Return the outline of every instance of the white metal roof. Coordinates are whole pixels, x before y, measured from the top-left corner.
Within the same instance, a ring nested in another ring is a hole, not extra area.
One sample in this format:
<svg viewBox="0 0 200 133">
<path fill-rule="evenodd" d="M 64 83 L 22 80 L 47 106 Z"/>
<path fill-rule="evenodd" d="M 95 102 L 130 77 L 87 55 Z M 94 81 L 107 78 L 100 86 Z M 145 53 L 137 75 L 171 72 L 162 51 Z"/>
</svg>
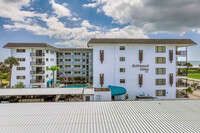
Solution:
<svg viewBox="0 0 200 133">
<path fill-rule="evenodd" d="M 83 94 L 86 95 L 93 95 L 94 93 L 94 89 L 90 88 L 85 88 Z"/>
<path fill-rule="evenodd" d="M 112 132 L 118 133 L 127 132 L 200 132 L 200 100 L 182 100 L 178 101 L 173 100 L 169 101 L 129 101 L 107 102 L 82 102 L 60 103 L 32 103 L 10 104 L 0 104 L 0 133 L 17 132 L 49 132 L 70 132 L 68 133 L 85 132 L 89 133 Z"/>
<path fill-rule="evenodd" d="M 0 89 L 0 96 L 12 96 L 16 95 L 14 96 L 27 95 L 51 95 L 62 94 L 66 94 L 67 96 L 67 94 L 71 95 L 69 94 L 81 95 L 83 92 L 83 88 L 48 88 L 44 89 L 40 88 L 36 88 L 32 89 Z"/>
</svg>

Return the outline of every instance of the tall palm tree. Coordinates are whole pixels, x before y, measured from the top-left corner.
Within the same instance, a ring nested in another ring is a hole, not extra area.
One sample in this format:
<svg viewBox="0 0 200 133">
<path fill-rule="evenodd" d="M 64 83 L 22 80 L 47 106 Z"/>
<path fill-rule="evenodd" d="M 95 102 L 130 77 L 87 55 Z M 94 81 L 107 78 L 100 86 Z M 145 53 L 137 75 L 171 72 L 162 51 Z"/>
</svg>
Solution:
<svg viewBox="0 0 200 133">
<path fill-rule="evenodd" d="M 18 66 L 19 64 L 19 63 L 15 57 L 11 56 L 12 57 L 7 57 L 9 58 L 5 59 L 4 63 L 8 65 L 9 65 L 10 75 L 10 81 L 9 79 L 10 83 L 9 81 L 9 87 L 11 87 L 11 82 L 12 70 L 13 66 Z"/>
<path fill-rule="evenodd" d="M 51 66 L 53 67 L 46 69 L 52 71 L 53 75 L 53 88 L 54 86 L 54 75 L 55 71 L 56 71 L 60 69 L 58 66 Z"/>
</svg>

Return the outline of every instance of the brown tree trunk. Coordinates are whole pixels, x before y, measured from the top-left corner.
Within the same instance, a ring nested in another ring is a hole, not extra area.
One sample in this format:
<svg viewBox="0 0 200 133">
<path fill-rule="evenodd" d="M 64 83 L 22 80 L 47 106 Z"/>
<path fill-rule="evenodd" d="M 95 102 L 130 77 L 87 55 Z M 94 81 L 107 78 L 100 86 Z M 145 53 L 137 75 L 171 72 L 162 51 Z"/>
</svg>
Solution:
<svg viewBox="0 0 200 133">
<path fill-rule="evenodd" d="M 1 89 L 2 87 L 2 78 L 0 78 L 1 80 Z"/>
<path fill-rule="evenodd" d="M 10 67 L 10 79 L 9 86 L 11 89 L 11 84 L 12 72 L 12 67 Z"/>
<path fill-rule="evenodd" d="M 54 70 L 53 72 L 53 89 L 54 87 Z"/>
</svg>

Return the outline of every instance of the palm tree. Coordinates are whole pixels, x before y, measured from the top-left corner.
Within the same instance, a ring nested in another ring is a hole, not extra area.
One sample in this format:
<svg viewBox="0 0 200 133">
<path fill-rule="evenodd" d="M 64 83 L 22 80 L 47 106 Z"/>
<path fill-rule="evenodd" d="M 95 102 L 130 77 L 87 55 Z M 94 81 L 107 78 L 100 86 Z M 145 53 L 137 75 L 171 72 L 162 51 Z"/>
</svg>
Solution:
<svg viewBox="0 0 200 133">
<path fill-rule="evenodd" d="M 47 68 L 47 70 L 49 70 L 53 72 L 53 88 L 54 86 L 54 72 L 60 69 L 58 66 L 52 66 L 51 68 Z"/>
<path fill-rule="evenodd" d="M 9 73 L 1 73 L 0 71 L 0 75 L 1 85 L 1 89 L 3 87 L 2 84 L 2 79 L 6 78 L 7 75 L 9 75 Z"/>
<path fill-rule="evenodd" d="M 12 57 L 7 57 L 9 58 L 5 59 L 4 63 L 8 65 L 9 65 L 10 75 L 10 79 L 9 77 L 10 81 L 9 79 L 10 83 L 9 81 L 9 87 L 11 87 L 11 82 L 12 70 L 13 66 L 18 66 L 19 64 L 19 63 L 15 57 L 11 56 Z"/>
</svg>

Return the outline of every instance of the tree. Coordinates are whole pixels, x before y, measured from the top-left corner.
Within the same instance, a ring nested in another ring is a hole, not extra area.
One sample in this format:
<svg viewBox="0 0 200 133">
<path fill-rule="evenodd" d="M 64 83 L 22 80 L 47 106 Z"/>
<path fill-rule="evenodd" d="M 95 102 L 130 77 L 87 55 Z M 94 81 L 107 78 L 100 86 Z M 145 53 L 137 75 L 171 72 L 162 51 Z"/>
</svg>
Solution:
<svg viewBox="0 0 200 133">
<path fill-rule="evenodd" d="M 53 88 L 54 86 L 54 72 L 60 69 L 58 66 L 53 66 L 50 68 L 48 68 L 46 69 L 52 71 L 53 75 Z"/>
<path fill-rule="evenodd" d="M 189 67 L 187 68 L 194 66 L 190 63 L 188 62 L 183 65 Z"/>
<path fill-rule="evenodd" d="M 19 64 L 19 63 L 15 57 L 11 56 L 12 57 L 7 57 L 9 58 L 5 59 L 4 63 L 8 65 L 9 65 L 10 75 L 9 82 L 10 80 L 9 84 L 9 87 L 11 87 L 11 82 L 12 70 L 13 66 L 18 66 Z"/>
<path fill-rule="evenodd" d="M 0 62 L 0 72 L 3 73 L 8 73 L 9 71 L 9 67 L 6 65 L 4 64 L 6 63 Z"/>
<path fill-rule="evenodd" d="M 8 74 L 9 76 L 9 73 L 1 73 L 0 71 L 0 75 L 1 85 L 1 89 L 3 87 L 2 83 L 2 79 L 6 78 Z"/>
<path fill-rule="evenodd" d="M 17 82 L 17 84 L 15 84 L 15 88 L 25 88 L 25 84 L 24 86 L 23 82 L 19 81 L 21 82 Z"/>
</svg>

